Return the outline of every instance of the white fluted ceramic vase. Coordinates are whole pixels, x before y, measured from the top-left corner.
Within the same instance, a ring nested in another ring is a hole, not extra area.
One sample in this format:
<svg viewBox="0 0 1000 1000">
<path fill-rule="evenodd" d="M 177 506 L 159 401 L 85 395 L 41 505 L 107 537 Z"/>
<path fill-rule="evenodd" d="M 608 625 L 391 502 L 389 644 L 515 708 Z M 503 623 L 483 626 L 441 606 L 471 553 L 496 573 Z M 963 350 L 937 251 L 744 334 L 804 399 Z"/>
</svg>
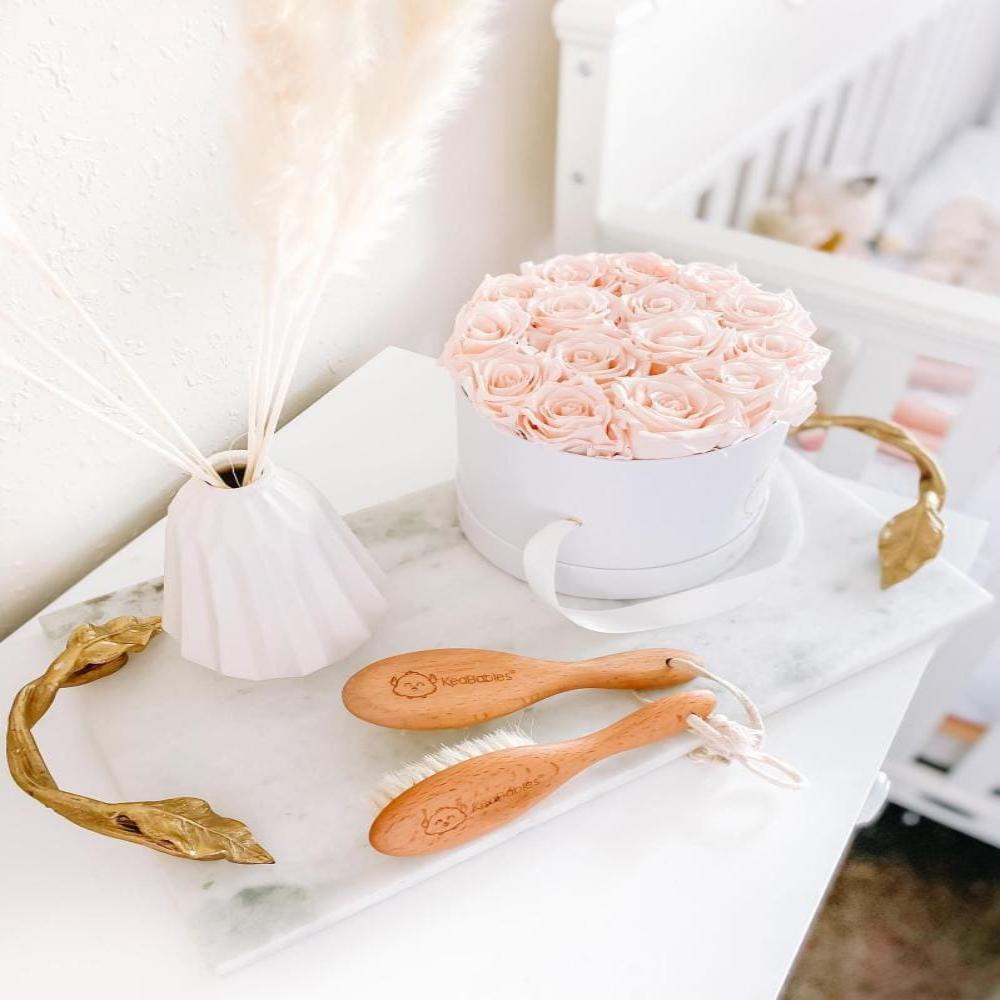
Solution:
<svg viewBox="0 0 1000 1000">
<path fill-rule="evenodd" d="M 380 589 L 384 574 L 323 495 L 305 479 L 270 465 L 252 485 L 227 490 L 193 478 L 174 496 L 167 513 L 163 629 L 179 641 L 183 657 L 228 676 L 256 680 L 303 676 L 343 658 L 371 637 L 373 627 L 387 607 Z M 212 457 L 213 465 L 220 470 L 244 464 L 245 452 L 232 452 Z"/>
</svg>

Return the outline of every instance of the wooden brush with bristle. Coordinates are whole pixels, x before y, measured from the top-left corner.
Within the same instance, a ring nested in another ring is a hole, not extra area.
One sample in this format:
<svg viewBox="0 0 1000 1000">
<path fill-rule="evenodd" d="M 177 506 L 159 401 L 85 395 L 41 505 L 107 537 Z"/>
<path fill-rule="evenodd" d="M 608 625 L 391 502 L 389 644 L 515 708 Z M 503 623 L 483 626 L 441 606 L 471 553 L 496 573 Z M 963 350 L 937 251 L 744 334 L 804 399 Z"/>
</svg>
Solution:
<svg viewBox="0 0 1000 1000">
<path fill-rule="evenodd" d="M 370 844 L 381 853 L 398 856 L 416 856 L 456 847 L 514 820 L 586 768 L 607 757 L 652 743 L 687 730 L 690 716 L 708 718 L 717 703 L 711 691 L 697 690 L 670 695 L 635 711 L 611 725 L 592 734 L 557 743 L 538 745 L 518 730 L 503 730 L 441 748 L 385 777 L 375 795 L 380 810 L 369 831 Z"/>
</svg>

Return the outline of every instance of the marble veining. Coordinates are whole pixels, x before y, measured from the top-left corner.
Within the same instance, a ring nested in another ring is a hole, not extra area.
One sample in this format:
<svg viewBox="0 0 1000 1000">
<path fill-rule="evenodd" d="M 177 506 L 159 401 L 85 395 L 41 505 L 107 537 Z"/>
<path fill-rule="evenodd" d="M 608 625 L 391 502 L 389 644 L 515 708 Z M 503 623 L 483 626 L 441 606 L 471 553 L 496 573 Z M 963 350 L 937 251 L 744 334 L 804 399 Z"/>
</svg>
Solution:
<svg viewBox="0 0 1000 1000">
<path fill-rule="evenodd" d="M 163 635 L 124 671 L 78 692 L 90 725 L 125 798 L 149 799 L 179 794 L 202 795 L 221 813 L 243 819 L 277 860 L 273 867 L 206 865 L 158 859 L 211 964 L 221 970 L 233 968 L 374 903 L 538 822 L 563 812 L 684 753 L 693 743 L 687 736 L 612 759 L 581 775 L 517 823 L 453 852 L 422 859 L 387 858 L 372 852 L 365 839 L 372 814 L 368 796 L 382 774 L 437 745 L 475 732 L 406 733 L 369 726 L 346 713 L 339 692 L 349 674 L 373 659 L 412 649 L 479 645 L 548 658 L 576 659 L 645 646 L 666 645 L 696 650 L 718 672 L 745 688 L 768 714 L 926 639 L 986 603 L 986 593 L 941 559 L 894 589 L 880 591 L 875 548 L 881 517 L 806 463 L 788 458 L 806 511 L 806 540 L 800 555 L 770 592 L 728 616 L 662 631 L 620 637 L 590 633 L 569 624 L 536 601 L 524 585 L 489 565 L 464 541 L 457 527 L 453 487 L 449 482 L 347 518 L 387 572 L 391 612 L 373 639 L 348 659 L 306 678 L 255 683 L 221 677 L 180 659 L 172 639 Z M 630 692 L 586 692 L 564 694 L 517 714 L 516 720 L 542 743 L 599 729 L 637 707 Z M 51 615 L 44 625 L 55 640 L 75 623 L 124 613 L 156 613 L 160 584 L 154 581 Z M 738 709 L 721 698 L 723 712 L 738 718 Z"/>
</svg>

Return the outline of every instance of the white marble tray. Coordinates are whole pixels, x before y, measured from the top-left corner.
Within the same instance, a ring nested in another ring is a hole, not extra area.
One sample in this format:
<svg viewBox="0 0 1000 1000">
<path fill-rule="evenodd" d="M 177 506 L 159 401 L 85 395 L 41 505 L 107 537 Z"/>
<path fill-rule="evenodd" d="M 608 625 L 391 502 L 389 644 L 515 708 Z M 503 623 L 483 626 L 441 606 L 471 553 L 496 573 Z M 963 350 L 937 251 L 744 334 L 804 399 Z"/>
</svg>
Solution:
<svg viewBox="0 0 1000 1000">
<path fill-rule="evenodd" d="M 550 658 L 574 659 L 643 646 L 671 645 L 696 651 L 716 670 L 748 690 L 767 714 L 928 638 L 989 602 L 986 593 L 941 559 L 890 591 L 880 591 L 874 543 L 882 518 L 823 474 L 789 454 L 806 513 L 806 541 L 800 556 L 770 593 L 726 617 L 659 632 L 628 636 L 595 635 L 576 628 L 537 603 L 524 585 L 490 566 L 469 547 L 458 530 L 451 483 L 352 515 L 348 519 L 388 573 L 392 615 L 369 644 L 348 660 L 305 679 L 252 683 L 226 679 L 179 659 L 172 639 L 162 636 L 120 673 L 77 692 L 124 799 L 195 795 L 206 798 L 219 813 L 243 819 L 277 860 L 274 866 L 250 867 L 160 859 L 180 906 L 213 967 L 227 971 L 358 911 L 537 823 L 544 821 L 682 754 L 692 745 L 686 737 L 607 761 L 575 780 L 517 823 L 456 851 L 417 860 L 379 856 L 368 847 L 369 791 L 385 771 L 469 731 L 413 734 L 380 729 L 358 721 L 343 710 L 339 690 L 347 676 L 369 661 L 406 650 L 448 646 L 485 646 Z M 627 692 L 578 692 L 556 697 L 518 714 L 518 722 L 542 742 L 590 732 L 637 707 Z M 156 581 L 49 615 L 42 625 L 55 641 L 80 621 L 158 612 L 159 585 Z"/>
</svg>

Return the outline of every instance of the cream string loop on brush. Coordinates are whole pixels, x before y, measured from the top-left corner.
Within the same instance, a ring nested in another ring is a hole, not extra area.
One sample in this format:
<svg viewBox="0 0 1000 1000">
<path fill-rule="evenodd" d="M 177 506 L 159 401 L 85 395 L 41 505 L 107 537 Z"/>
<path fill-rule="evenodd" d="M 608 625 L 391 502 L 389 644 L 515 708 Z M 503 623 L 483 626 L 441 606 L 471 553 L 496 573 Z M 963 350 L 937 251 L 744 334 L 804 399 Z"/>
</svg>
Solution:
<svg viewBox="0 0 1000 1000">
<path fill-rule="evenodd" d="M 797 790 L 808 786 L 808 780 L 790 764 L 762 751 L 766 731 L 763 720 L 755 704 L 740 688 L 698 664 L 685 660 L 685 664 L 707 679 L 721 686 L 737 699 L 747 715 L 748 724 L 736 722 L 721 714 L 714 714 L 705 719 L 695 715 L 689 715 L 687 721 L 690 730 L 701 740 L 701 744 L 689 753 L 688 757 L 694 761 L 727 764 L 736 761 L 759 777 L 777 786 Z M 639 700 L 648 702 L 656 700 L 634 691 Z"/>
</svg>

